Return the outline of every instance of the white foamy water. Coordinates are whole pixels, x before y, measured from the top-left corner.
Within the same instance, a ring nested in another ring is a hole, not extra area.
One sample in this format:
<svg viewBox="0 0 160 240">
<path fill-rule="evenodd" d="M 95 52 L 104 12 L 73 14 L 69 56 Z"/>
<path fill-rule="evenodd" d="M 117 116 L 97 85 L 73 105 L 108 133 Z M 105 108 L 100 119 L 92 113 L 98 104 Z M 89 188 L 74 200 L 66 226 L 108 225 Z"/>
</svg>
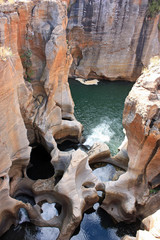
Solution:
<svg viewBox="0 0 160 240">
<path fill-rule="evenodd" d="M 38 228 L 37 239 L 40 240 L 56 240 L 59 234 L 59 230 L 58 228 L 48 227 L 41 227 L 43 228 Z M 43 213 L 41 215 L 44 220 L 49 220 L 53 218 L 54 216 L 58 216 L 58 212 L 56 208 L 55 207 L 55 203 L 50 204 L 48 203 L 44 203 L 42 206 Z"/>
<path fill-rule="evenodd" d="M 55 207 L 55 203 L 50 204 L 48 203 L 44 203 L 42 206 L 43 213 L 41 215 L 44 220 L 49 220 L 53 218 L 54 216 L 58 216 L 58 212 L 56 208 Z"/>
<path fill-rule="evenodd" d="M 27 209 L 21 208 L 20 207 L 19 214 L 20 217 L 19 224 L 21 224 L 25 222 L 29 222 L 30 221 L 26 210 Z"/>
<path fill-rule="evenodd" d="M 32 230 L 28 227 L 26 227 L 25 230 L 25 235 L 24 240 L 55 240 L 57 239 L 59 234 L 59 230 L 58 228 L 50 227 L 36 227 L 36 233 L 32 232 Z"/>
<path fill-rule="evenodd" d="M 36 229 L 37 231 L 33 237 L 33 234 L 30 230 L 26 228 L 25 240 L 33 239 L 36 240 L 55 240 L 57 239 L 59 234 L 59 230 L 58 228 L 50 227 L 37 227 Z M 41 215 L 44 220 L 49 220 L 55 216 L 58 216 L 58 212 L 56 208 L 55 207 L 55 203 L 50 204 L 48 203 L 44 203 L 42 206 L 43 213 Z"/>
<path fill-rule="evenodd" d="M 36 240 L 56 240 L 59 234 L 59 230 L 58 228 L 48 227 L 41 227 L 43 228 L 38 228 L 38 232 L 36 236 Z"/>
<path fill-rule="evenodd" d="M 91 131 L 91 133 L 87 138 L 84 144 L 85 145 L 87 145 L 91 147 L 95 142 L 98 142 L 109 143 L 109 142 L 111 138 L 115 134 L 113 130 L 110 127 L 110 120 L 106 119 L 107 120 L 104 120 L 94 128 Z"/>
</svg>

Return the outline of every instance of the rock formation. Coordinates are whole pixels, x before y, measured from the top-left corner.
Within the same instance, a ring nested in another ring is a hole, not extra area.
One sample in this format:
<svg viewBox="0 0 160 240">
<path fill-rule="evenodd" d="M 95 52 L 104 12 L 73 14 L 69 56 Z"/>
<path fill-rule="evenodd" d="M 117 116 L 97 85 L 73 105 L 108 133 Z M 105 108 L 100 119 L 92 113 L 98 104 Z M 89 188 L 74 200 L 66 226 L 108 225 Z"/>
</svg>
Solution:
<svg viewBox="0 0 160 240">
<path fill-rule="evenodd" d="M 71 66 L 70 76 L 80 77 L 88 79 L 90 78 L 109 79 L 109 80 L 122 79 L 133 81 L 137 79 L 141 72 L 141 70 L 144 66 L 148 65 L 150 57 L 160 54 L 160 46 L 158 38 L 158 26 L 159 16 L 153 18 L 147 17 L 148 0 L 120 0 L 106 1 L 100 0 L 96 1 L 88 0 L 71 0 L 68 10 L 69 21 L 67 29 L 68 31 L 68 42 L 73 59 L 72 68 Z"/>
<path fill-rule="evenodd" d="M 41 226 L 45 226 L 56 227 L 60 229 L 60 233 L 58 239 L 63 240 L 70 239 L 70 238 L 82 220 L 83 212 L 92 207 L 94 203 L 98 202 L 99 198 L 97 191 L 101 184 L 92 172 L 92 171 L 88 164 L 88 158 L 87 154 L 80 150 L 78 150 L 73 153 L 71 158 L 70 163 L 61 180 L 57 184 L 54 176 L 48 179 L 42 180 L 33 181 L 27 178 L 21 179 L 17 185 L 17 189 L 15 190 L 14 197 L 24 193 L 24 189 L 27 194 L 34 197 L 36 203 L 33 207 L 29 204 L 21 206 L 27 210 L 31 222 L 36 225 Z M 59 215 L 54 217 L 47 221 L 42 218 L 41 213 L 42 213 L 41 206 L 44 202 L 54 203 L 58 203 L 61 207 L 61 211 Z"/>
<path fill-rule="evenodd" d="M 92 147 L 88 152 L 89 164 L 91 165 L 99 162 L 108 163 L 116 166 L 121 168 L 125 170 L 127 170 L 128 166 L 128 160 L 129 162 L 127 151 L 126 149 L 127 145 L 122 146 L 120 150 L 116 155 L 112 157 L 110 154 L 110 151 L 108 145 L 104 143 L 100 143 L 96 142 L 97 143 L 94 143 Z"/>
<path fill-rule="evenodd" d="M 143 228 L 146 230 L 139 230 L 136 235 L 136 237 L 125 236 L 123 239 L 124 240 L 155 240 L 160 238 L 160 224 L 159 226 L 160 218 L 160 209 L 153 214 L 144 219 L 142 222 Z"/>
<path fill-rule="evenodd" d="M 69 239 L 80 222 L 85 211 L 99 201 L 97 191 L 105 191 L 105 197 L 102 207 L 118 221 L 127 220 L 133 220 L 137 217 L 146 217 L 159 207 L 159 193 L 149 195 L 149 191 L 160 185 L 159 170 L 159 156 L 160 136 L 159 132 L 160 86 L 160 78 L 159 65 L 146 73 L 138 80 L 127 99 L 125 105 L 123 122 L 128 141 L 128 155 L 122 151 L 115 157 L 111 159 L 109 150 L 106 145 L 95 145 L 88 155 L 81 150 L 65 152 L 60 151 L 57 146 L 67 140 L 77 142 L 81 140 L 82 125 L 74 118 L 74 106 L 67 81 L 70 67 L 72 61 L 71 52 L 74 59 L 71 72 L 78 76 L 87 77 L 98 76 L 113 79 L 119 77 L 130 78 L 130 81 L 134 76 L 136 67 L 139 63 L 146 64 L 146 58 L 160 50 L 157 38 L 157 30 L 158 16 L 149 23 L 145 16 L 148 1 L 121 1 L 109 3 L 104 1 L 72 1 L 68 7 L 69 1 L 53 0 L 32 0 L 22 1 L 2 1 L 0 12 L 0 108 L 1 115 L 0 127 L 0 236 L 12 225 L 18 223 L 18 213 L 20 208 L 26 209 L 32 223 L 39 226 L 52 226 L 60 229 L 59 240 Z M 29 163 L 31 150 L 37 143 L 44 146 L 50 157 L 54 175 L 47 179 L 32 180 L 27 176 L 27 170 L 33 163 Z M 111 162 L 129 170 L 124 174 L 116 182 L 102 183 L 94 176 L 88 162 L 94 163 L 105 157 Z M 44 202 L 59 204 L 61 210 L 59 215 L 49 220 L 43 220 L 41 213 L 41 207 Z M 16 199 L 22 193 L 34 198 L 35 204 L 25 203 Z M 67 7 L 70 18 L 68 29 L 69 43 L 66 41 Z M 80 44 L 72 38 L 77 32 L 81 34 L 79 39 L 83 40 Z M 78 12 L 78 21 L 71 17 L 76 7 Z M 103 47 L 99 50 L 99 41 L 102 42 Z M 118 65 L 120 58 L 124 69 Z M 121 41 L 122 45 L 118 44 L 117 35 Z M 98 6 L 99 14 L 94 14 Z M 139 51 L 143 42 L 143 51 Z M 149 49 L 154 45 L 153 52 Z M 110 25 L 105 25 L 106 19 Z M 83 22 L 84 30 L 80 27 Z M 119 155 L 123 161 L 119 162 Z M 125 35 L 129 28 L 129 34 Z M 102 62 L 106 57 L 106 63 Z M 90 59 L 92 59 L 92 69 Z M 121 23 L 117 25 L 117 21 Z"/>
<path fill-rule="evenodd" d="M 153 213 L 160 208 L 160 192 L 156 190 L 160 183 L 160 160 L 159 156 L 160 146 L 160 100 L 160 62 L 158 58 L 157 65 L 146 71 L 137 81 L 126 99 L 123 117 L 123 123 L 128 140 L 128 149 L 129 163 L 127 172 L 121 176 L 118 181 L 105 183 L 105 199 L 103 202 L 102 207 L 118 221 L 134 221 L 136 217 L 143 218 Z"/>
<path fill-rule="evenodd" d="M 72 60 L 66 41 L 66 33 L 67 17 L 66 15 L 67 7 L 66 1 L 54 0 L 51 1 L 20 1 L 1 4 L 0 15 L 0 84 L 1 88 L 0 93 L 0 110 L 1 114 L 0 127 L 0 148 L 1 152 L 0 161 L 0 234 L 7 230 L 11 224 L 16 223 L 17 214 L 20 207 L 26 207 L 25 204 L 12 198 L 17 190 L 17 186 L 25 177 L 27 180 L 26 170 L 30 157 L 31 144 L 40 143 L 44 145 L 48 152 L 52 152 L 52 162 L 56 161 L 62 156 L 57 147 L 57 143 L 69 139 L 76 141 L 80 140 L 82 125 L 74 118 L 74 106 L 68 84 L 68 72 Z"/>
</svg>

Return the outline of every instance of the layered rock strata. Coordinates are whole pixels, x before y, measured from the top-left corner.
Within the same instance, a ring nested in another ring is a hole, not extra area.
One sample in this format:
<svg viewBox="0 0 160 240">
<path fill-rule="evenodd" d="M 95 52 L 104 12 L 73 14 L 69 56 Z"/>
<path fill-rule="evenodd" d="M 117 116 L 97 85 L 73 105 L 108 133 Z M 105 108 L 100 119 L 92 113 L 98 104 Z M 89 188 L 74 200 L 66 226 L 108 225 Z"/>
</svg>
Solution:
<svg viewBox="0 0 160 240">
<path fill-rule="evenodd" d="M 160 78 L 160 63 L 158 59 L 158 64 L 145 72 L 137 81 L 126 99 L 123 117 L 123 123 L 128 140 L 128 147 L 127 147 L 129 159 L 128 169 L 126 173 L 121 176 L 118 181 L 105 183 L 104 189 L 105 191 L 105 198 L 103 202 L 102 207 L 118 221 L 134 221 L 136 217 L 143 218 L 155 212 L 160 206 L 160 193 L 157 188 L 160 186 L 160 160 L 159 156 L 160 148 Z"/>
<path fill-rule="evenodd" d="M 0 107 L 1 114 L 0 125 L 0 206 L 0 236 L 13 224 L 18 224 L 18 213 L 20 208 L 26 209 L 32 223 L 39 226 L 50 226 L 60 228 L 60 233 L 58 239 L 69 239 L 80 222 L 85 211 L 99 201 L 97 191 L 105 191 L 105 197 L 102 207 L 118 221 L 130 221 L 138 217 L 145 217 L 159 208 L 159 192 L 153 195 L 149 191 L 160 185 L 159 174 L 159 111 L 160 107 L 159 100 L 160 96 L 159 65 L 145 74 L 137 81 L 126 101 L 123 122 L 128 141 L 128 155 L 122 163 L 116 162 L 126 169 L 129 160 L 128 171 L 119 178 L 117 182 L 102 183 L 93 175 L 88 163 L 99 161 L 99 157 L 110 159 L 110 153 L 107 146 L 99 146 L 92 149 L 88 155 L 80 150 L 76 151 L 60 152 L 56 144 L 66 140 L 79 141 L 81 136 L 82 126 L 74 117 L 74 106 L 67 81 L 69 69 L 72 61 L 70 53 L 71 49 L 66 40 L 67 12 L 67 1 L 53 0 L 36 1 L 19 1 L 9 5 L 5 3 L 1 5 L 0 22 L 0 70 L 1 74 Z M 38 143 L 42 144 L 50 154 L 55 173 L 50 179 L 31 180 L 27 175 L 27 167 L 29 163 L 31 146 Z M 59 215 L 49 220 L 43 220 L 41 213 L 42 202 L 57 203 L 62 207 Z M 134 20 L 141 19 L 145 11 L 147 2 L 142 1 L 138 3 L 134 1 L 134 11 L 138 14 L 141 8 L 141 15 Z M 35 205 L 26 204 L 15 199 L 23 193 L 35 199 Z M 154 34 L 157 30 L 157 17 L 149 28 Z M 93 2 L 89 1 L 87 6 L 92 6 Z M 111 162 L 117 161 L 118 155 Z M 125 7 L 122 1 L 120 7 Z"/>
<path fill-rule="evenodd" d="M 12 4 L 5 2 L 1 4 L 0 15 L 0 100 L 0 110 L 1 114 L 0 125 L 0 203 L 0 235 L 8 229 L 12 223 L 17 224 L 18 211 L 20 207 L 26 207 L 26 205 L 20 201 L 14 199 L 18 184 L 24 179 L 28 179 L 26 174 L 26 170 L 30 157 L 31 144 L 42 143 L 50 154 L 52 150 L 52 162 L 57 161 L 60 157 L 60 152 L 57 147 L 57 141 L 61 142 L 67 139 L 71 139 L 74 141 L 80 141 L 82 126 L 74 117 L 74 106 L 68 84 L 68 73 L 72 58 L 68 51 L 68 47 L 66 41 L 66 32 L 67 18 L 66 13 L 67 9 L 67 5 L 66 1 L 54 0 L 52 1 L 17 1 Z M 23 192 L 27 191 L 27 187 Z"/>
<path fill-rule="evenodd" d="M 81 77 L 86 79 L 90 79 L 94 78 L 115 80 L 116 79 L 124 79 L 132 81 L 136 80 L 144 66 L 148 65 L 150 57 L 160 54 L 160 46 L 158 36 L 158 26 L 159 16 L 152 18 L 148 17 L 148 8 L 149 0 L 144 0 L 140 1 L 136 0 L 120 0 L 106 1 L 100 0 L 96 1 L 88 0 L 71 0 L 68 11 L 69 20 L 67 29 L 68 31 L 68 42 L 73 59 L 72 66 L 70 72 L 70 76 L 75 77 Z"/>
</svg>

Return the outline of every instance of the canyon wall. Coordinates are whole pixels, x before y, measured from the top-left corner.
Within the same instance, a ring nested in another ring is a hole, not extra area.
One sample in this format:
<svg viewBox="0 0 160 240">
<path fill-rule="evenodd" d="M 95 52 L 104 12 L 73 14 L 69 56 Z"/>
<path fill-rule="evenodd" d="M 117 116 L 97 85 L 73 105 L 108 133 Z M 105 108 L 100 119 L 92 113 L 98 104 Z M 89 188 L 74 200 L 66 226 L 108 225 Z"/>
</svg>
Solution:
<svg viewBox="0 0 160 240">
<path fill-rule="evenodd" d="M 102 183 L 94 176 L 88 163 L 89 159 L 86 153 L 80 150 L 76 151 L 61 152 L 56 145 L 68 139 L 77 142 L 81 140 L 82 125 L 74 118 L 74 107 L 68 83 L 69 70 L 72 63 L 70 75 L 87 78 L 94 77 L 112 79 L 122 78 L 133 80 L 152 55 L 159 53 L 158 29 L 158 16 L 152 19 L 145 17 L 148 1 L 71 1 L 70 6 L 68 1 L 54 0 L 32 1 L 13 1 L 9 4 L 6 0 L 1 4 L 0 15 L 0 110 L 1 114 L 0 125 L 0 236 L 13 224 L 18 224 L 18 213 L 20 208 L 26 209 L 32 223 L 39 226 L 52 226 L 60 229 L 59 239 L 69 239 L 82 219 L 84 211 L 92 207 L 99 199 L 97 191 L 105 191 L 105 197 L 102 207 L 118 221 L 133 220 L 137 217 L 145 217 L 159 208 L 159 192 L 153 195 L 148 192 L 159 185 L 159 93 L 160 89 L 159 74 L 159 66 L 146 73 L 138 80 L 127 99 L 125 105 L 123 122 L 128 140 L 129 167 L 127 173 L 123 174 L 117 182 Z M 37 143 L 42 144 L 51 156 L 51 162 L 54 167 L 55 174 L 48 179 L 31 180 L 27 174 L 31 149 Z M 44 201 L 51 203 L 59 203 L 62 209 L 60 215 L 46 221 L 41 217 L 41 206 Z M 15 198 L 23 194 L 33 197 L 35 202 L 34 206 L 19 201 Z M 68 41 L 66 40 L 67 10 L 69 15 L 68 34 Z M 71 53 L 73 57 L 73 65 L 72 60 Z"/>
<path fill-rule="evenodd" d="M 160 183 L 160 160 L 159 156 L 160 150 L 160 62 L 159 58 L 155 58 L 151 67 L 144 72 L 135 84 L 126 99 L 123 115 L 123 123 L 128 141 L 128 145 L 127 150 L 128 150 L 129 162 L 127 172 L 121 176 L 117 181 L 105 183 L 105 198 L 101 206 L 118 221 L 133 221 L 138 217 L 141 219 L 150 215 L 160 208 L 160 193 L 159 189 Z"/>
<path fill-rule="evenodd" d="M 20 182 L 25 178 L 28 178 L 26 174 L 27 165 L 29 164 L 31 147 L 34 144 L 41 143 L 50 154 L 52 150 L 52 163 L 56 162 L 59 158 L 60 152 L 57 147 L 57 142 L 61 142 L 67 139 L 71 139 L 74 141 L 79 141 L 81 135 L 82 125 L 74 118 L 74 107 L 68 83 L 68 74 L 72 59 L 66 42 L 67 10 L 67 1 L 55 0 L 51 1 L 9 1 L 1 2 L 0 13 L 0 110 L 1 115 L 0 122 L 0 218 L 0 235 L 8 229 L 12 224 L 17 222 L 18 211 L 20 207 L 27 207 L 24 203 L 13 198 Z"/>
<path fill-rule="evenodd" d="M 96 1 L 92 0 L 72 0 L 68 8 L 68 14 L 69 20 L 67 28 L 67 33 L 68 42 L 73 59 L 73 61 L 70 72 L 70 77 L 81 77 L 87 79 L 93 78 L 114 80 L 117 79 L 123 79 L 133 81 L 139 76 L 143 67 L 148 65 L 150 57 L 160 54 L 160 45 L 158 35 L 158 28 L 159 16 L 151 18 L 152 17 L 147 16 L 148 0 L 113 0 L 106 1 L 100 0 Z"/>
</svg>

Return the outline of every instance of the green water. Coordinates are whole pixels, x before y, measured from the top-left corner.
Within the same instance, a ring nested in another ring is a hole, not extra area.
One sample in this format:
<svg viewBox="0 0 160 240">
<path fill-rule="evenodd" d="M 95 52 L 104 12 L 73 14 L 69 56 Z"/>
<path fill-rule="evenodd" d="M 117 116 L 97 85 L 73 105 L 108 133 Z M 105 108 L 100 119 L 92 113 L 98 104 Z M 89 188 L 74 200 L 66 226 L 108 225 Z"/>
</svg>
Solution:
<svg viewBox="0 0 160 240">
<path fill-rule="evenodd" d="M 84 125 L 84 135 L 86 138 L 85 144 L 91 146 L 94 142 L 99 141 L 106 142 L 110 147 L 112 154 L 116 153 L 118 147 L 121 143 L 123 139 L 122 124 L 122 114 L 124 106 L 124 101 L 130 90 L 133 84 L 126 82 L 101 82 L 97 85 L 87 86 L 80 83 L 74 80 L 69 80 L 72 96 L 75 103 L 75 117 Z M 76 233 L 70 240 L 119 240 L 126 234 L 130 234 L 134 237 L 136 230 L 140 227 L 135 225 L 115 225 L 111 218 L 103 209 L 99 208 L 99 204 L 97 202 L 91 212 L 84 213 L 83 219 L 80 225 L 80 231 Z M 30 239 L 39 240 L 56 240 L 60 230 L 56 228 L 51 228 L 37 227 L 27 222 L 28 218 L 25 212 L 21 210 L 21 224 L 15 227 L 13 227 L 1 237 L 1 240 L 32 240 Z M 96 170 L 93 173 L 103 181 L 107 181 L 110 180 L 110 176 L 114 170 L 110 164 L 104 167 Z M 50 219 L 56 212 L 56 210 L 52 204 L 48 204 L 45 208 L 44 213 L 44 219 Z"/>
<path fill-rule="evenodd" d="M 112 82 L 106 81 L 102 81 L 97 84 L 99 85 L 84 85 L 77 81 L 69 78 L 69 82 L 73 99 L 75 104 L 75 115 L 77 119 L 83 124 L 84 128 L 84 135 L 86 139 L 85 144 L 91 146 L 94 142 L 99 141 L 107 143 L 110 148 L 112 154 L 115 154 L 124 137 L 122 123 L 122 117 L 125 99 L 132 87 L 134 83 L 120 81 Z"/>
</svg>

